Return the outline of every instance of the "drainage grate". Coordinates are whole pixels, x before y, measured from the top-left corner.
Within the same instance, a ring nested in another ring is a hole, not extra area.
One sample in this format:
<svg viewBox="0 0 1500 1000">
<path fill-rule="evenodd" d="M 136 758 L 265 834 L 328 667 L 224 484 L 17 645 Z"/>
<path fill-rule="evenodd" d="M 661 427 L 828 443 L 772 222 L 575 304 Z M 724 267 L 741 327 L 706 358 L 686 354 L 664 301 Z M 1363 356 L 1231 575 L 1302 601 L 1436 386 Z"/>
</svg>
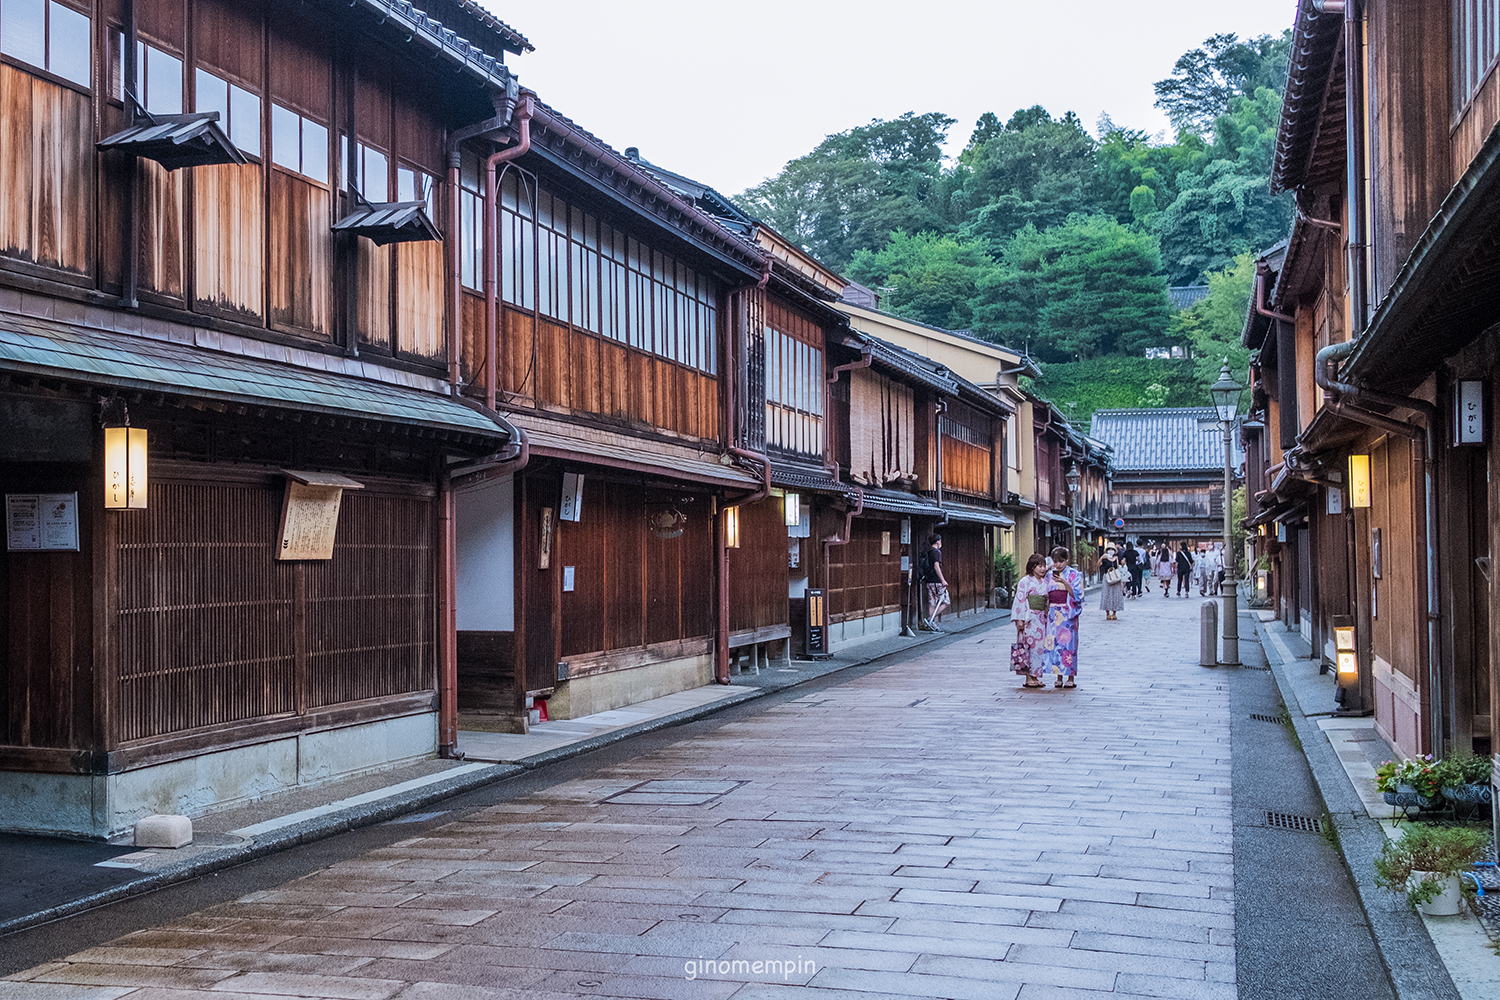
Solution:
<svg viewBox="0 0 1500 1000">
<path fill-rule="evenodd" d="M 1323 832 L 1320 819 L 1316 818 L 1292 814 L 1277 813 L 1268 811 L 1266 815 L 1266 826 L 1273 828 L 1321 834 Z"/>
<path fill-rule="evenodd" d="M 1249 717 L 1253 720 L 1281 724 L 1281 717 L 1261 714 L 1251 714 Z"/>
</svg>

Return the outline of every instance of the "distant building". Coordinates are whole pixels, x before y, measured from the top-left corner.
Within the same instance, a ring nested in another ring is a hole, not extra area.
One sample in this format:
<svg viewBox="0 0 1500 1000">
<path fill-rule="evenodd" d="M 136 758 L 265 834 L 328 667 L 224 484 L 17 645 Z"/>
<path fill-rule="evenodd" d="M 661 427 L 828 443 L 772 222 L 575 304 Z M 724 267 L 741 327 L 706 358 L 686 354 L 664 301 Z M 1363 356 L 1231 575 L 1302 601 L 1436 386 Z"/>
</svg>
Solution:
<svg viewBox="0 0 1500 1000">
<path fill-rule="evenodd" d="M 1091 436 L 1113 448 L 1113 484 L 1109 494 L 1110 530 L 1114 537 L 1143 538 L 1154 540 L 1215 540 L 1223 536 L 1223 438 L 1212 407 L 1096 411 L 1092 417 Z M 1237 470 L 1242 460 L 1237 434 L 1233 462 Z M 1124 527 L 1113 526 L 1122 519 Z"/>
<path fill-rule="evenodd" d="M 1182 286 L 1172 286 L 1168 288 L 1168 293 L 1174 308 L 1180 311 L 1188 309 L 1205 299 L 1209 291 L 1209 287 L 1206 283 Z"/>
</svg>

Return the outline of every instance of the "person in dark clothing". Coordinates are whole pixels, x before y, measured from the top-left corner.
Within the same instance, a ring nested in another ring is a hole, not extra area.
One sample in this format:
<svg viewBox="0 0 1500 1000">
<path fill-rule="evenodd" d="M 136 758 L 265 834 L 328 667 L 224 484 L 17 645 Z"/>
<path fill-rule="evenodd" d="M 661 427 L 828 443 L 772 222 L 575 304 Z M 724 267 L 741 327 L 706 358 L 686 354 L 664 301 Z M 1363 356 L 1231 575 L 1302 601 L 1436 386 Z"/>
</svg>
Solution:
<svg viewBox="0 0 1500 1000">
<path fill-rule="evenodd" d="M 925 631 L 941 631 L 939 624 L 942 612 L 950 603 L 948 584 L 942 569 L 942 535 L 935 533 L 931 536 L 930 545 L 921 562 L 921 581 L 924 585 L 926 613 L 919 621 L 919 629 Z"/>
<path fill-rule="evenodd" d="M 1186 543 L 1181 543 L 1178 548 L 1175 558 L 1177 586 L 1178 595 L 1185 598 L 1189 596 L 1190 581 L 1194 568 L 1194 561 Z"/>
<path fill-rule="evenodd" d="M 1127 540 L 1122 558 L 1129 575 L 1129 584 L 1127 588 L 1127 597 L 1134 598 L 1140 596 L 1142 592 L 1142 579 L 1145 569 L 1145 559 L 1142 553 L 1136 549 L 1131 541 Z"/>
</svg>

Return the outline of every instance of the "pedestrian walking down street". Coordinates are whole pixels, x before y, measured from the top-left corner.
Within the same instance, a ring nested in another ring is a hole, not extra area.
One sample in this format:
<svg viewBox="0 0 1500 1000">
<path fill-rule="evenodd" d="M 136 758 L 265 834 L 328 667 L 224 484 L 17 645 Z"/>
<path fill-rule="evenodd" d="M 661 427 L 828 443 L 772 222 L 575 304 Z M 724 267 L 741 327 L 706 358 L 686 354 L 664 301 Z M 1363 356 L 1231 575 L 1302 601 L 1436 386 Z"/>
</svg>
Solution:
<svg viewBox="0 0 1500 1000">
<path fill-rule="evenodd" d="M 1124 609 L 1125 579 L 1118 556 L 1118 550 L 1112 545 L 1106 548 L 1104 557 L 1100 560 L 1099 568 L 1104 584 L 1100 605 L 1108 621 L 1117 621 L 1118 612 Z"/>
<path fill-rule="evenodd" d="M 934 533 L 931 537 L 929 548 L 923 557 L 922 566 L 922 581 L 925 585 L 926 615 L 919 623 L 919 630 L 936 632 L 941 631 L 938 624 L 943 610 L 950 604 L 948 583 L 943 572 L 941 560 L 942 534 Z"/>
<path fill-rule="evenodd" d="M 1028 557 L 1025 574 L 1018 582 L 1011 612 L 1017 630 L 1016 645 L 1021 648 L 1026 659 L 1027 669 L 1023 688 L 1045 688 L 1041 679 L 1046 669 L 1042 654 L 1047 610 L 1047 585 L 1044 581 L 1049 567 L 1046 557 L 1038 553 Z"/>
<path fill-rule="evenodd" d="M 1212 583 L 1212 591 L 1217 595 L 1221 590 L 1225 575 L 1225 565 L 1223 545 L 1218 543 L 1211 554 L 1208 569 Z"/>
<path fill-rule="evenodd" d="M 1180 543 L 1175 556 L 1175 562 L 1177 581 L 1177 595 L 1184 598 L 1190 597 L 1190 581 L 1194 568 L 1194 560 L 1188 549 L 1187 543 Z"/>
<path fill-rule="evenodd" d="M 1136 549 L 1131 541 L 1127 540 L 1122 557 L 1128 574 L 1128 585 L 1126 589 L 1126 596 L 1133 599 L 1142 595 L 1142 578 L 1145 567 L 1145 561 L 1144 554 Z"/>
<path fill-rule="evenodd" d="M 1155 567 L 1157 580 L 1161 585 L 1164 597 L 1170 598 L 1174 573 L 1174 562 L 1171 550 L 1167 544 L 1163 543 L 1157 553 Z"/>
<path fill-rule="evenodd" d="M 1059 546 L 1052 550 L 1052 566 L 1047 575 L 1047 588 L 1048 609 L 1043 641 L 1044 666 L 1056 672 L 1055 687 L 1070 688 L 1076 687 L 1078 638 L 1078 626 L 1084 605 L 1084 575 L 1069 564 L 1069 553 L 1067 548 Z"/>
</svg>

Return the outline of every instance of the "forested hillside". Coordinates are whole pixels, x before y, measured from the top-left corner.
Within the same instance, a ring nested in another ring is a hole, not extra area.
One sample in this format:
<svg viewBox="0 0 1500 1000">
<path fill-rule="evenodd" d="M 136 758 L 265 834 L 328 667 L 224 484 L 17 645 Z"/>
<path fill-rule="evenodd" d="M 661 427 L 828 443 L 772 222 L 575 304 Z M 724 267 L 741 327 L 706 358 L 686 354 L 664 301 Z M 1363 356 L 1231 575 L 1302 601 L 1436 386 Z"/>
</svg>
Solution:
<svg viewBox="0 0 1500 1000">
<path fill-rule="evenodd" d="M 879 289 L 884 309 L 924 322 L 959 329 L 1030 351 L 1050 374 L 1058 365 L 1107 358 L 1143 358 L 1146 347 L 1191 345 L 1199 357 L 1197 378 L 1237 344 L 1254 255 L 1284 237 L 1293 216 L 1289 199 L 1270 195 L 1268 182 L 1290 40 L 1289 33 L 1246 40 L 1219 34 L 1180 58 L 1168 76 L 1154 85 L 1158 103 L 1177 129 L 1171 139 L 1117 127 L 1105 116 L 1091 130 L 1070 111 L 1055 117 L 1040 106 L 1023 107 L 1004 119 L 990 112 L 980 117 L 956 162 L 944 162 L 940 150 L 955 120 L 939 112 L 911 113 L 837 133 L 736 199 L 741 206 L 852 279 Z M 1165 376 L 1140 386 L 1129 404 L 1111 399 L 1111 405 L 1182 405 L 1194 388 Z M 1203 282 L 1215 288 L 1207 300 L 1182 314 L 1171 307 L 1166 287 Z M 1050 395 L 1061 401 L 1064 385 L 1088 385 L 1064 372 L 1043 376 Z"/>
</svg>

